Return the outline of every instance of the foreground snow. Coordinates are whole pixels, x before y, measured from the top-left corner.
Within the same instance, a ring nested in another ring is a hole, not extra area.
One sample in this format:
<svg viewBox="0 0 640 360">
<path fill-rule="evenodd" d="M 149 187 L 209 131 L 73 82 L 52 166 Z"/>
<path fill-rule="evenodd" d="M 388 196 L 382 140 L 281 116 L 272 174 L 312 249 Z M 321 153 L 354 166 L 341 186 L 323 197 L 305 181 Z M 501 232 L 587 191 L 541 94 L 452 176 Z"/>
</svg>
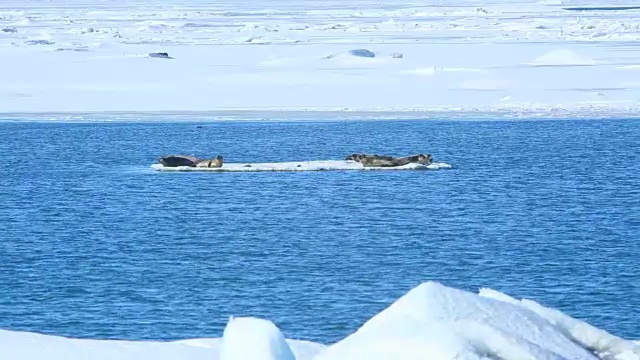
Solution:
<svg viewBox="0 0 640 360">
<path fill-rule="evenodd" d="M 224 163 L 221 168 L 202 168 L 182 166 L 183 167 L 165 167 L 161 164 L 152 164 L 151 168 L 158 171 L 171 171 L 175 172 L 190 171 L 213 172 L 251 172 L 274 171 L 320 171 L 343 170 L 366 170 L 428 170 L 447 169 L 452 167 L 448 164 L 439 162 L 426 165 L 413 163 L 402 166 L 392 167 L 364 167 L 361 163 L 354 161 L 330 160 L 322 160 L 320 161 L 283 162 L 269 163 Z"/>
<path fill-rule="evenodd" d="M 517 300 L 492 289 L 482 289 L 478 294 L 447 287 L 435 282 L 427 282 L 416 287 L 367 322 L 353 334 L 330 346 L 302 341 L 286 340 L 278 328 L 268 320 L 253 318 L 231 318 L 221 339 L 197 339 L 172 342 L 139 342 L 84 340 L 8 331 L 0 331 L 0 358 L 16 360 L 47 359 L 51 360 L 116 359 L 122 360 L 146 358 L 160 360 L 178 359 L 265 360 L 350 360 L 357 359 L 380 360 L 392 359 L 397 360 L 425 359 L 440 360 L 468 359 L 541 360 L 581 359 L 640 360 L 640 344 L 619 338 L 553 309 L 546 308 L 530 300 Z"/>
<path fill-rule="evenodd" d="M 3 64 L 0 68 L 0 119 L 32 118 L 59 119 L 205 118 L 266 119 L 277 118 L 476 117 L 612 117 L 637 116 L 640 109 L 640 54 L 632 49 L 639 37 L 640 13 L 639 9 L 576 11 L 571 7 L 595 5 L 637 5 L 635 0 L 588 1 L 568 0 L 508 0 L 344 1 L 238 1 L 224 0 L 114 1 L 65 0 L 35 1 L 3 0 L 0 10 L 0 48 Z M 149 57 L 150 53 L 167 52 L 170 58 Z"/>
</svg>

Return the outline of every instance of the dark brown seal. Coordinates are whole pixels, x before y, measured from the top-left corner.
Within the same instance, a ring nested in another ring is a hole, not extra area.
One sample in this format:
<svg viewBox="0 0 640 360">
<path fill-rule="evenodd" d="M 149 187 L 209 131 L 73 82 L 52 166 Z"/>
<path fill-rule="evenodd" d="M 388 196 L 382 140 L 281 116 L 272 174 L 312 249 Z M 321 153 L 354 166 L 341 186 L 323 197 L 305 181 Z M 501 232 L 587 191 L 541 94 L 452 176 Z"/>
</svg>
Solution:
<svg viewBox="0 0 640 360">
<path fill-rule="evenodd" d="M 202 160 L 194 156 L 182 155 L 170 155 L 168 156 L 164 156 L 159 159 L 159 161 L 163 166 L 168 167 L 175 167 L 184 166 L 193 167 Z"/>
</svg>

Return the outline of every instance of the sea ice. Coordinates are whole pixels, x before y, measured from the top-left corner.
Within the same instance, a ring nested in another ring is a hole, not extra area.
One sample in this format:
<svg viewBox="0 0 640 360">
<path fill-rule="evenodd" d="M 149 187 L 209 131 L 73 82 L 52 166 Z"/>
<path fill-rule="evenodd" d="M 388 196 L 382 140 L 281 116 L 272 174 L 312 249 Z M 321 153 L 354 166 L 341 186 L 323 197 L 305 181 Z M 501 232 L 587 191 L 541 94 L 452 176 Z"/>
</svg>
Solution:
<svg viewBox="0 0 640 360">
<path fill-rule="evenodd" d="M 0 119 L 102 119 L 193 118 L 272 119 L 330 119 L 491 117 L 637 117 L 640 111 L 640 80 L 632 69 L 640 63 L 639 52 L 629 51 L 640 30 L 638 10 L 607 10 L 608 1 L 548 0 L 456 0 L 426 0 L 418 3 L 396 0 L 374 2 L 326 0 L 320 5 L 312 0 L 256 2 L 221 0 L 163 1 L 161 6 L 146 0 L 112 0 L 107 3 L 62 0 L 40 1 L 3 0 L 0 16 L 2 63 L 0 67 Z M 159 51 L 171 53 L 172 61 L 161 61 L 148 55 Z M 632 0 L 617 0 L 615 6 L 638 5 Z M 576 6 L 589 8 L 588 12 L 565 10 Z"/>
</svg>

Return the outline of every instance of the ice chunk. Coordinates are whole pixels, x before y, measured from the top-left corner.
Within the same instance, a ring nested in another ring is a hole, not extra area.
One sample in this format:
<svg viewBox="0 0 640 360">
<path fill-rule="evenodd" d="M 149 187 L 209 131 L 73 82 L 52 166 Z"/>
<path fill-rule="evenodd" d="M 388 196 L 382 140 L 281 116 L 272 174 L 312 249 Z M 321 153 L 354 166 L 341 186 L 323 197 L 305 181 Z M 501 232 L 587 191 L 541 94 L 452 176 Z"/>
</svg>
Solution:
<svg viewBox="0 0 640 360">
<path fill-rule="evenodd" d="M 520 301 L 497 291 L 489 289 L 481 289 L 480 294 L 481 296 L 507 302 L 515 305 L 519 305 L 532 311 L 546 319 L 557 327 L 559 331 L 576 343 L 598 355 L 600 359 L 613 360 L 640 359 L 640 347 L 637 343 L 614 336 L 603 330 L 594 327 L 582 321 L 573 318 L 557 310 L 545 307 L 534 301 L 525 299 Z"/>
<path fill-rule="evenodd" d="M 223 339 L 220 351 L 220 360 L 297 360 L 279 329 L 270 321 L 252 317 L 245 317 L 237 318 L 231 317 L 223 333 Z"/>
<path fill-rule="evenodd" d="M 390 359 L 443 359 L 534 359 L 538 360 L 553 359 L 598 359 L 590 351 L 575 343 L 562 331 L 544 318 L 522 306 L 456 289 L 446 287 L 436 282 L 427 282 L 413 289 L 386 309 L 369 320 L 357 331 L 343 340 L 328 348 L 318 356 L 317 360 L 367 359 L 371 360 Z"/>
</svg>

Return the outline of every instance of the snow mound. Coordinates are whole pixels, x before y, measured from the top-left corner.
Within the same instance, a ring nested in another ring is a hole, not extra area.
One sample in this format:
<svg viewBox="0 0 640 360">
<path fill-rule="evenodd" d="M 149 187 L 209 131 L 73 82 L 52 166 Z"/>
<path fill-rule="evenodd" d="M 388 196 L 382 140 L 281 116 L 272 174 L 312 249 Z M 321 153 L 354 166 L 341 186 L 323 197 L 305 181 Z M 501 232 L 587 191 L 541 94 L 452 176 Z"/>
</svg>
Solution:
<svg viewBox="0 0 640 360">
<path fill-rule="evenodd" d="M 481 289 L 479 294 L 484 297 L 498 300 L 523 307 L 532 311 L 556 326 L 568 338 L 592 352 L 598 355 L 600 359 L 615 360 L 640 359 L 640 346 L 635 342 L 626 340 L 610 334 L 603 330 L 594 327 L 582 321 L 573 318 L 557 310 L 548 308 L 541 305 L 534 301 L 525 299 L 519 301 L 507 295 L 491 289 Z"/>
<path fill-rule="evenodd" d="M 530 307 L 511 301 L 509 297 L 496 291 L 489 297 L 485 291 L 483 296 L 460 290 L 446 287 L 436 282 L 426 282 L 410 291 L 383 311 L 372 318 L 353 334 L 322 352 L 315 360 L 367 359 L 371 360 L 394 359 L 413 360 L 428 358 L 432 360 L 475 359 L 534 359 L 538 360 L 553 359 L 600 359 L 595 353 L 598 348 L 606 348 L 608 356 L 601 359 L 621 359 L 634 358 L 636 345 L 629 341 L 611 342 L 601 329 L 587 336 L 580 330 L 568 330 L 567 325 L 575 326 L 574 320 L 561 313 L 553 313 L 558 321 L 552 322 L 546 310 L 532 311 Z M 580 331 L 580 338 L 574 335 Z M 615 345 L 607 346 L 602 343 Z"/>
<path fill-rule="evenodd" d="M 161 164 L 152 164 L 151 168 L 158 171 L 195 171 L 228 172 L 248 172 L 271 171 L 321 171 L 344 170 L 434 170 L 451 168 L 451 165 L 444 163 L 434 163 L 427 165 L 413 163 L 402 166 L 392 167 L 365 167 L 360 163 L 355 161 L 339 160 L 326 160 L 322 161 L 281 162 L 267 163 L 224 163 L 221 168 L 174 167 L 165 167 Z"/>
<path fill-rule="evenodd" d="M 24 18 L 14 23 L 14 25 L 19 26 L 27 26 L 31 25 L 32 22 L 31 21 L 29 18 Z"/>
<path fill-rule="evenodd" d="M 565 49 L 559 49 L 548 52 L 528 63 L 528 65 L 537 66 L 589 66 L 598 64 L 598 62 L 592 59 L 579 54 L 573 51 Z"/>
<path fill-rule="evenodd" d="M 297 360 L 279 329 L 270 321 L 251 317 L 239 318 L 231 317 L 224 331 L 222 343 L 220 351 L 220 360 Z"/>
</svg>

